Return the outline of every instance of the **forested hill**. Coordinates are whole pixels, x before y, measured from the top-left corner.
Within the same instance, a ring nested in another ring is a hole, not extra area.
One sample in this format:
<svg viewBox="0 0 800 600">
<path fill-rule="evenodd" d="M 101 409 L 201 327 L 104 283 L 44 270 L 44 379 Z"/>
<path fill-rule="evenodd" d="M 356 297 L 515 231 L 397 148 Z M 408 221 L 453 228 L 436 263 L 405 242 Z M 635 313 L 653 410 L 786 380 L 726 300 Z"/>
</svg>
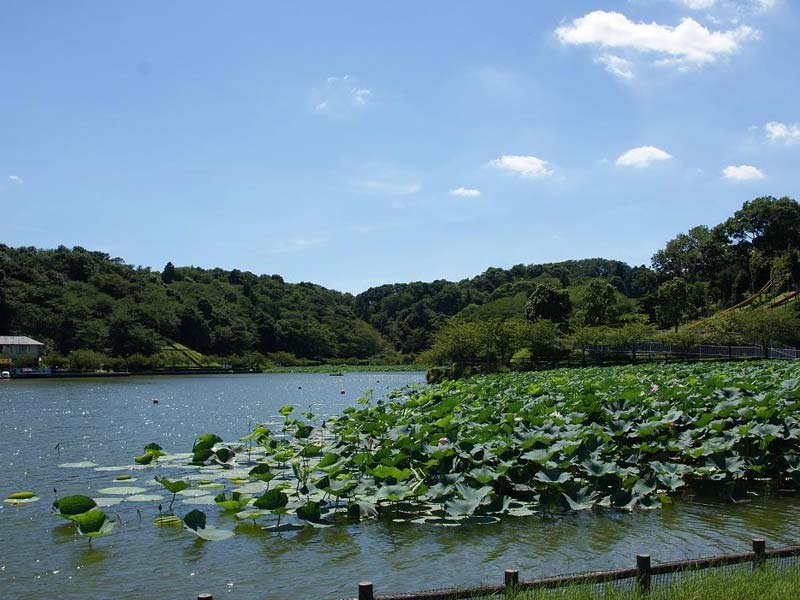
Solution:
<svg viewBox="0 0 800 600">
<path fill-rule="evenodd" d="M 117 356 L 158 354 L 165 342 L 176 341 L 202 353 L 224 356 L 283 351 L 306 358 L 364 358 L 380 354 L 387 346 L 380 333 L 353 313 L 353 297 L 309 283 L 287 284 L 279 275 L 257 276 L 252 273 L 167 265 L 162 273 L 134 267 L 104 253 L 81 248 L 46 250 L 0 246 L 0 332 L 20 333 L 45 341 L 52 349 L 64 354 L 77 349 L 89 349 Z"/>
<path fill-rule="evenodd" d="M 63 353 L 86 349 L 117 357 L 158 355 L 174 341 L 199 352 L 220 357 L 246 356 L 256 364 L 264 354 L 284 365 L 297 358 L 315 360 L 373 359 L 384 363 L 410 359 L 433 344 L 434 335 L 448 320 L 477 321 L 542 318 L 527 309 L 532 299 L 554 298 L 562 306 L 557 321 L 565 334 L 583 326 L 615 326 L 635 316 L 665 330 L 736 304 L 767 284 L 776 293 L 797 288 L 800 239 L 800 205 L 792 199 L 765 197 L 748 202 L 730 218 L 713 227 L 699 226 L 678 235 L 653 256 L 651 268 L 598 258 L 547 264 L 515 265 L 509 269 L 491 268 L 476 277 L 458 282 L 440 281 L 382 285 L 353 296 L 308 283 L 286 283 L 279 275 L 256 275 L 245 271 L 166 266 L 162 272 L 132 266 L 101 252 L 62 247 L 52 250 L 0 246 L 0 334 L 23 334 L 45 341 L 49 351 Z"/>
<path fill-rule="evenodd" d="M 596 258 L 544 264 L 516 265 L 509 269 L 491 268 L 476 277 L 458 282 L 440 280 L 429 283 L 421 282 L 385 285 L 372 288 L 358 295 L 355 301 L 356 313 L 375 327 L 394 343 L 397 349 L 406 353 L 420 352 L 430 346 L 433 334 L 450 317 L 469 307 L 473 308 L 490 304 L 496 306 L 506 301 L 521 299 L 523 306 L 536 283 L 550 281 L 553 285 L 568 288 L 581 285 L 598 278 L 608 281 L 626 298 L 639 299 L 656 291 L 657 275 L 645 266 L 633 267 L 619 261 Z M 501 310 L 495 316 L 501 318 L 512 316 Z M 515 301 L 512 306 L 519 309 L 518 317 L 522 317 L 522 309 Z"/>
<path fill-rule="evenodd" d="M 452 315 L 463 321 L 523 319 L 533 290 L 555 289 L 565 292 L 565 316 L 558 319 L 565 333 L 582 326 L 616 326 L 632 317 L 649 322 L 660 329 L 669 329 L 686 322 L 703 318 L 745 300 L 767 284 L 771 295 L 797 289 L 800 282 L 799 256 L 800 242 L 800 205 L 791 198 L 762 197 L 747 202 L 728 219 L 712 227 L 701 225 L 679 234 L 653 255 L 651 267 L 633 267 L 615 260 L 591 259 L 536 265 L 516 265 L 509 269 L 492 268 L 474 278 L 455 283 L 445 281 L 388 285 L 373 288 L 357 296 L 355 304 L 356 313 L 380 331 L 402 352 L 418 352 L 431 346 L 434 332 Z"/>
</svg>

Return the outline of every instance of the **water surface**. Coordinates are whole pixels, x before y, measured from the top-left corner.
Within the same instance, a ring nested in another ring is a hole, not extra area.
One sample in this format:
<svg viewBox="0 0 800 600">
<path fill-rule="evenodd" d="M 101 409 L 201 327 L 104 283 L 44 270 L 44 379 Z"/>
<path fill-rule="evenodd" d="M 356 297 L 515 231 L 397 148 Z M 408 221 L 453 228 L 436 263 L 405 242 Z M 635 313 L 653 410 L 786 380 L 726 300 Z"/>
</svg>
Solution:
<svg viewBox="0 0 800 600">
<path fill-rule="evenodd" d="M 654 562 L 748 550 L 751 537 L 766 537 L 770 546 L 794 544 L 800 539 L 800 506 L 795 497 L 762 498 L 736 506 L 703 500 L 683 501 L 656 511 L 627 513 L 612 511 L 506 519 L 495 525 L 448 528 L 401 523 L 372 522 L 273 536 L 209 509 L 214 524 L 238 532 L 231 540 L 213 543 L 199 541 L 186 531 L 154 528 L 155 503 L 124 503 L 113 508 L 125 522 L 109 536 L 95 540 L 93 549 L 62 520 L 48 513 L 53 491 L 99 495 L 96 490 L 111 486 L 116 473 L 58 467 L 65 462 L 93 461 L 99 465 L 128 465 L 147 442 L 157 442 L 170 452 L 187 452 L 198 433 L 215 432 L 229 441 L 246 434 L 251 423 L 268 420 L 286 403 L 328 414 L 336 413 L 371 388 L 376 399 L 392 388 L 424 381 L 421 373 L 347 373 L 343 378 L 319 374 L 285 374 L 0 382 L 0 497 L 19 489 L 33 489 L 44 499 L 23 507 L 0 506 L 0 591 L 8 598 L 115 599 L 159 598 L 192 600 L 200 592 L 212 592 L 217 599 L 329 599 L 354 595 L 358 580 L 371 579 L 380 594 L 448 586 L 501 582 L 503 569 L 517 567 L 524 578 L 597 569 L 632 566 L 636 553 L 650 553 Z M 145 487 L 152 475 L 142 470 L 131 485 Z M 176 512 L 183 514 L 192 508 L 176 503 Z"/>
</svg>

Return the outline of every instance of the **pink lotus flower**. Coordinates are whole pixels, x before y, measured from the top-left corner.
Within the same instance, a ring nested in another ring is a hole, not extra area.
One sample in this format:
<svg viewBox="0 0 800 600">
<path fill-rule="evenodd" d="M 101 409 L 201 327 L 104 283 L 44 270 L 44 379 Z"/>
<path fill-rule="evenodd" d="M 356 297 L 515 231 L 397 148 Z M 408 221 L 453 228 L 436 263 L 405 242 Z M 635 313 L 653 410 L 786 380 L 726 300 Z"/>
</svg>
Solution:
<svg viewBox="0 0 800 600">
<path fill-rule="evenodd" d="M 450 443 L 449 439 L 446 437 L 442 437 L 438 440 L 438 444 L 441 445 L 445 445 Z"/>
</svg>

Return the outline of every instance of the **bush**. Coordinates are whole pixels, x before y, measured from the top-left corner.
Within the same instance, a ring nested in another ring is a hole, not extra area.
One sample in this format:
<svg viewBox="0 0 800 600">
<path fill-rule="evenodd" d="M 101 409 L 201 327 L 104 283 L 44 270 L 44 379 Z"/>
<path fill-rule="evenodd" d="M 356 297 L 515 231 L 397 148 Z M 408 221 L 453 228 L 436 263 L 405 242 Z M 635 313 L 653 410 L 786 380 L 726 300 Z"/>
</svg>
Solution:
<svg viewBox="0 0 800 600">
<path fill-rule="evenodd" d="M 104 354 L 89 350 L 73 350 L 67 357 L 69 367 L 74 370 L 83 371 L 95 371 L 101 368 L 108 363 L 108 359 Z"/>
<path fill-rule="evenodd" d="M 65 367 L 68 363 L 67 357 L 60 353 L 56 352 L 52 352 L 45 355 L 41 357 L 41 365 L 55 369 L 60 369 Z"/>
</svg>

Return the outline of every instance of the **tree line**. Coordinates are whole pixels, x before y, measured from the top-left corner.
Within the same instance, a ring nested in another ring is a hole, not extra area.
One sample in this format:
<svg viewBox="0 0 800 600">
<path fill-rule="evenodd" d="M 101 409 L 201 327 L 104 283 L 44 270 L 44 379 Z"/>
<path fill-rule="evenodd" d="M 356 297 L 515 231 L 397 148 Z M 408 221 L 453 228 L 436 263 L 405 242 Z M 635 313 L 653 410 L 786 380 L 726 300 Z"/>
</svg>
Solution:
<svg viewBox="0 0 800 600">
<path fill-rule="evenodd" d="M 742 320 L 763 317 L 741 316 L 711 318 L 763 291 L 766 299 L 797 289 L 800 239 L 800 205 L 791 198 L 755 198 L 715 227 L 697 226 L 671 240 L 653 256 L 650 266 L 631 266 L 619 261 L 597 258 L 489 269 L 475 277 L 456 282 L 443 280 L 381 285 L 354 296 L 309 283 L 287 283 L 278 275 L 259 275 L 244 271 L 166 265 L 160 272 L 79 247 L 48 249 L 0 247 L 0 334 L 28 335 L 46 343 L 48 352 L 61 362 L 94 363 L 102 359 L 141 367 L 165 365 L 174 359 L 168 347 L 175 342 L 221 363 L 255 365 L 270 361 L 285 364 L 337 361 L 411 362 L 418 359 L 432 363 L 485 355 L 487 362 L 506 363 L 514 353 L 523 350 L 534 356 L 553 346 L 566 347 L 569 340 L 634 338 L 670 330 L 675 338 L 758 340 L 753 328 Z M 793 308 L 768 312 L 786 316 L 784 324 L 769 326 L 791 342 Z M 689 321 L 701 325 L 686 332 Z"/>
</svg>

